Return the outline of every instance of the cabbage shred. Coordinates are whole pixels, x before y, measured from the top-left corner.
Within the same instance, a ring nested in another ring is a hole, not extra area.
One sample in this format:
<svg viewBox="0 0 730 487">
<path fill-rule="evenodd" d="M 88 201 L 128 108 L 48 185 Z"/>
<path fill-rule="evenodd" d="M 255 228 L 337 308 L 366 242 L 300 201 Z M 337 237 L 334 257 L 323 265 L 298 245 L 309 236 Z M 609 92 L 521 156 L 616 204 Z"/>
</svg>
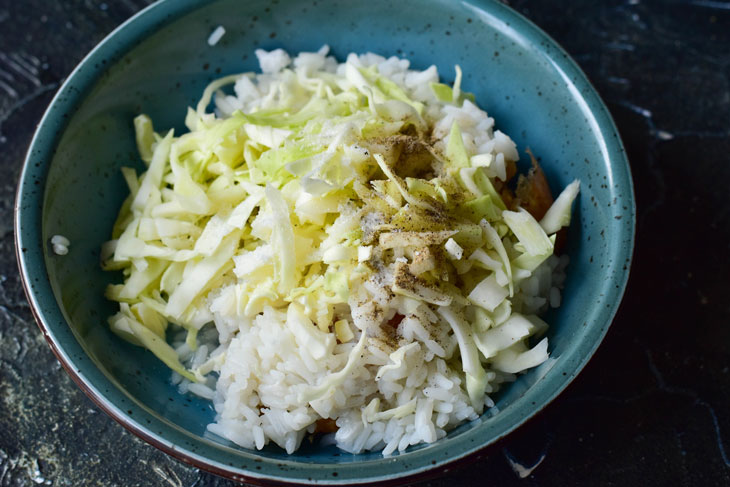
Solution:
<svg viewBox="0 0 730 487">
<path fill-rule="evenodd" d="M 437 355 L 459 360 L 473 408 L 481 413 L 495 370 L 515 374 L 548 359 L 546 338 L 530 348 L 529 339 L 544 332 L 534 317 L 521 315 L 517 286 L 554 252 L 555 233 L 570 222 L 570 206 L 578 191 L 578 182 L 571 185 L 541 222 L 519 207 L 509 210 L 495 186 L 505 183 L 494 176 L 497 159 L 504 166 L 505 155 L 477 154 L 464 140 L 457 120 L 445 138 L 434 136 L 434 122 L 446 108 L 470 104 L 474 96 L 460 90 L 461 70 L 454 86 L 431 82 L 430 95 L 418 98 L 371 66 L 362 65 L 350 57 L 342 74 L 285 69 L 279 73 L 280 85 L 262 107 L 245 113 L 239 110 L 226 117 L 206 112 L 215 91 L 244 77 L 255 82 L 255 74 L 229 76 L 209 85 L 196 109 L 189 109 L 186 118 L 187 133 L 156 132 L 149 117 L 140 114 L 134 121 L 138 150 L 147 170 L 122 169 L 130 192 L 123 204 L 103 253 L 103 269 L 122 271 L 123 283 L 108 286 L 106 297 L 119 303 L 119 311 L 108 320 L 112 331 L 128 341 L 147 348 L 172 369 L 191 380 L 201 380 L 201 370 L 188 370 L 165 339 L 169 323 L 185 329 L 193 349 L 197 332 L 213 319 L 209 300 L 212 294 L 226 288 L 238 315 L 249 320 L 270 307 L 287 310 L 287 325 L 317 359 L 328 355 L 337 341 L 357 343 L 345 368 L 301 394 L 303 400 L 314 401 L 342 382 L 370 338 L 387 342 L 395 364 L 402 360 L 409 343 L 399 333 L 394 315 L 425 316 L 445 324 L 458 342 L 457 352 L 433 345 Z M 389 302 L 361 299 L 373 286 L 388 293 Z M 372 402 L 368 414 L 378 416 L 378 404 Z"/>
</svg>

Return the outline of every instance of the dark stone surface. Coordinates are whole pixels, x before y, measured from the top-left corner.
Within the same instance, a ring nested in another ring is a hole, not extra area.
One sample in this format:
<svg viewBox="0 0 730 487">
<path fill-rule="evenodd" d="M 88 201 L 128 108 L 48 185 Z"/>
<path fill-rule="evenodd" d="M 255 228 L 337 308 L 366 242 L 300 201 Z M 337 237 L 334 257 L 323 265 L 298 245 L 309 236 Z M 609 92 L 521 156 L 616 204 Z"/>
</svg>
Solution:
<svg viewBox="0 0 730 487">
<path fill-rule="evenodd" d="M 520 0 L 509 3 L 553 36 L 578 61 L 609 106 L 626 144 L 635 179 L 639 218 L 635 262 L 624 303 L 601 348 L 573 384 L 541 414 L 460 471 L 450 472 L 421 486 L 474 485 L 730 485 L 730 257 L 730 183 L 730 3 L 719 0 L 602 2 L 563 0 L 544 2 Z M 12 207 L 19 170 L 34 128 L 57 87 L 86 53 L 111 30 L 148 2 L 144 0 L 0 1 L 0 487 L 25 485 L 228 486 L 233 484 L 179 463 L 132 436 L 96 408 L 62 371 L 34 323 L 20 284 L 13 250 Z M 534 471 L 522 479 L 518 465 Z"/>
</svg>

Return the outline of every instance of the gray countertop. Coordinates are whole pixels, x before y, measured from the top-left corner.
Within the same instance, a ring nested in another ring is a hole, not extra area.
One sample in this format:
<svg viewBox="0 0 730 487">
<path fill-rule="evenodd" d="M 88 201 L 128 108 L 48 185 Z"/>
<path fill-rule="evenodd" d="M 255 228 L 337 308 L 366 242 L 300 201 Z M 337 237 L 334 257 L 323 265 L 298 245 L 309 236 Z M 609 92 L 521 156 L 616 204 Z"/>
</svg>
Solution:
<svg viewBox="0 0 730 487">
<path fill-rule="evenodd" d="M 488 450 L 473 464 L 421 485 L 647 485 L 730 485 L 730 197 L 730 2 L 717 0 L 600 2 L 565 0 L 542 2 L 521 0 L 508 2 L 560 42 L 583 68 L 609 106 L 624 139 L 634 175 L 638 205 L 637 243 L 630 282 L 621 310 L 596 355 L 569 388 L 534 419 Z M 22 1 L 0 0 L 0 369 L 0 486 L 228 486 L 233 484 L 180 463 L 131 435 L 93 405 L 61 369 L 35 324 L 21 287 L 13 247 L 12 216 L 15 187 L 24 155 L 36 125 L 56 89 L 81 58 L 112 29 L 148 3 L 144 0 L 108 0 Z"/>
</svg>

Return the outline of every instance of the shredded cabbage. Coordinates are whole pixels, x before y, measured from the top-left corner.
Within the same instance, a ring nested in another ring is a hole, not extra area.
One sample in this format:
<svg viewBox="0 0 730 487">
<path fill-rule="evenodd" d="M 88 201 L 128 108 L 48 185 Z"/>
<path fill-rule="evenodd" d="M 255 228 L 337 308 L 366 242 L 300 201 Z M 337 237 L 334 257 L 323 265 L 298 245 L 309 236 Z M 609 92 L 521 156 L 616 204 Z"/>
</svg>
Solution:
<svg viewBox="0 0 730 487">
<path fill-rule="evenodd" d="M 561 228 L 569 225 L 571 217 L 571 207 L 573 202 L 579 191 L 580 183 L 576 179 L 565 188 L 551 206 L 540 221 L 540 224 L 547 234 L 552 234 L 557 232 Z"/>
<path fill-rule="evenodd" d="M 156 132 L 150 118 L 143 114 L 134 119 L 135 141 L 146 170 L 121 169 L 130 194 L 121 207 L 109 242 L 102 248 L 102 268 L 122 273 L 122 283 L 108 286 L 105 296 L 119 303 L 119 312 L 108 319 L 111 330 L 124 339 L 150 350 L 171 369 L 192 381 L 203 381 L 206 374 L 220 370 L 226 354 L 211 356 L 188 369 L 168 341 L 169 324 L 187 331 L 186 347 L 195 351 L 204 326 L 223 313 L 235 317 L 236 329 L 254 326 L 254 319 L 270 307 L 284 312 L 288 331 L 306 360 L 338 364 L 329 375 L 314 380 L 304 373 L 295 395 L 304 406 L 315 408 L 338 392 L 359 367 L 377 368 L 376 382 L 397 376 L 424 353 L 446 358 L 457 357 L 471 407 L 479 414 L 489 401 L 485 395 L 498 387 L 494 370 L 513 375 L 544 362 L 548 356 L 547 338 L 530 348 L 530 342 L 544 333 L 547 325 L 526 308 L 531 277 L 554 252 L 556 232 L 570 223 L 571 206 L 579 191 L 578 180 L 567 186 L 540 221 L 505 196 L 511 191 L 505 183 L 507 163 L 518 158 L 513 142 L 505 135 L 492 129 L 492 119 L 474 120 L 474 96 L 461 90 L 462 72 L 457 65 L 454 86 L 429 81 L 419 84 L 351 56 L 339 71 L 268 66 L 266 75 L 229 75 L 211 83 L 185 118 L 188 133 Z M 419 413 L 416 399 L 395 403 L 376 397 L 362 407 L 363 422 L 388 421 Z M 234 82 L 239 90 L 261 90 L 259 98 L 228 107 L 221 89 Z M 366 362 L 369 346 L 389 351 L 374 361 Z M 419 326 L 407 333 L 402 330 L 413 321 Z M 217 113 L 207 112 L 215 97 Z"/>
</svg>

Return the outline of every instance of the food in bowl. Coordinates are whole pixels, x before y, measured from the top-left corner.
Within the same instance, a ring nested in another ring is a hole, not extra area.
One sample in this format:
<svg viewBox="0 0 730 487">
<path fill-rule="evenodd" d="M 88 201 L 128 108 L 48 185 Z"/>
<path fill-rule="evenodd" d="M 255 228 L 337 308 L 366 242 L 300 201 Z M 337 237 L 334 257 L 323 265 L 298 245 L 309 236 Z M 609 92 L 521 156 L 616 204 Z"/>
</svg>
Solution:
<svg viewBox="0 0 730 487">
<path fill-rule="evenodd" d="M 122 271 L 124 283 L 108 286 L 106 297 L 119 303 L 119 312 L 109 319 L 110 328 L 122 338 L 147 348 L 172 369 L 180 390 L 213 400 L 217 418 L 207 429 L 246 448 L 261 449 L 271 441 L 292 454 L 309 433 L 352 453 L 377 449 L 388 455 L 416 444 L 434 442 L 456 426 L 495 406 L 489 395 L 522 372 L 549 360 L 546 323 L 538 316 L 549 306 L 558 307 L 567 258 L 554 255 L 559 231 L 569 224 L 571 207 L 580 186 L 575 180 L 554 201 L 538 165 L 514 184 L 518 154 L 514 143 L 461 87 L 461 71 L 457 66 L 454 86 L 440 83 L 437 69 L 411 70 L 406 59 L 351 54 L 339 64 L 324 46 L 319 52 L 298 54 L 293 60 L 282 50 L 256 52 L 263 73 L 226 76 L 208 85 L 196 109 L 188 109 L 185 134 L 155 133 L 151 119 L 141 114 L 134 121 L 139 154 L 148 167 L 140 176 L 131 168 L 122 169 L 129 191 L 101 257 L 104 269 Z M 219 91 L 232 83 L 234 95 Z M 216 113 L 206 112 L 212 100 Z"/>
</svg>

